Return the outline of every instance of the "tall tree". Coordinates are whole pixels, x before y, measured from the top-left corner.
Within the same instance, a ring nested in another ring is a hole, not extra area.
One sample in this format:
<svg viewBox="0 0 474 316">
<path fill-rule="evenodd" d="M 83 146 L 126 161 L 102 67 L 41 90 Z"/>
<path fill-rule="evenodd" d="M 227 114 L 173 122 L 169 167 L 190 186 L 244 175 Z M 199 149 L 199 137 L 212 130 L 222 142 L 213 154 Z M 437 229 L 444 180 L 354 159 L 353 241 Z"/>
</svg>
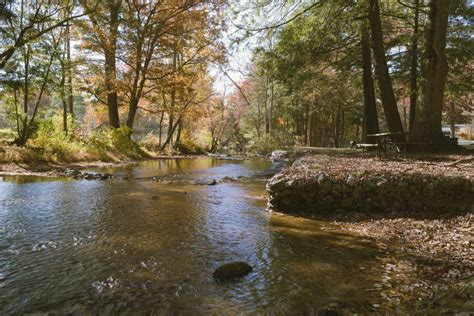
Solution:
<svg viewBox="0 0 474 316">
<path fill-rule="evenodd" d="M 374 143 L 375 139 L 366 137 L 369 134 L 374 134 L 379 132 L 379 128 L 377 112 L 375 93 L 372 74 L 372 56 L 370 46 L 370 32 L 364 20 L 361 29 L 361 49 L 362 53 L 363 75 L 364 105 L 363 128 L 363 142 Z"/>
<path fill-rule="evenodd" d="M 444 139 L 441 128 L 442 114 L 448 66 L 445 53 L 450 0 L 430 0 L 428 4 L 428 20 L 425 27 L 424 40 L 424 49 L 423 56 L 420 98 L 417 109 L 414 128 L 412 132 L 412 139 L 420 141 L 429 141 L 435 143 L 441 143 Z"/>
<path fill-rule="evenodd" d="M 382 28 L 382 24 L 380 15 L 379 0 L 369 0 L 368 12 L 371 35 L 372 46 L 375 62 L 375 70 L 381 95 L 382 103 L 389 131 L 393 133 L 398 132 L 403 132 L 403 128 L 400 116 L 398 111 L 397 104 L 393 88 L 392 81 L 390 77 L 384 45 L 384 38 Z"/>
<path fill-rule="evenodd" d="M 122 0 L 105 0 L 99 3 L 93 11 L 90 5 L 87 1 L 83 0 L 82 4 L 88 12 L 89 21 L 81 21 L 82 30 L 85 34 L 86 47 L 94 52 L 103 55 L 103 65 L 104 81 L 106 93 L 106 103 L 108 110 L 109 125 L 117 129 L 120 125 L 119 109 L 119 101 L 117 87 L 117 46 L 119 31 L 119 27 L 121 23 Z"/>
<path fill-rule="evenodd" d="M 420 4 L 420 0 L 414 0 L 414 6 L 413 31 L 411 47 L 411 54 L 410 83 L 410 108 L 409 115 L 410 119 L 409 126 L 409 131 L 412 131 L 414 128 L 416 112 L 418 93 L 418 52 L 419 30 L 419 22 Z"/>
<path fill-rule="evenodd" d="M 95 10 L 95 5 L 88 6 L 91 11 L 82 12 L 75 14 L 71 14 L 66 17 L 60 16 L 63 7 L 67 7 L 68 12 L 72 12 L 77 5 L 76 1 L 65 2 L 57 1 L 22 1 L 19 6 L 15 1 L 8 0 L 0 4 L 0 13 L 3 13 L 1 18 L 5 18 L 11 25 L 17 17 L 14 13 L 16 7 L 20 7 L 20 11 L 25 6 L 31 5 L 32 10 L 28 16 L 20 16 L 21 23 L 9 39 L 9 44 L 0 53 L 0 70 L 4 68 L 9 60 L 13 57 L 16 51 L 25 45 L 40 39 L 43 36 L 58 28 L 62 27 L 71 21 L 82 17 Z M 24 17 L 27 23 L 22 22 Z"/>
</svg>

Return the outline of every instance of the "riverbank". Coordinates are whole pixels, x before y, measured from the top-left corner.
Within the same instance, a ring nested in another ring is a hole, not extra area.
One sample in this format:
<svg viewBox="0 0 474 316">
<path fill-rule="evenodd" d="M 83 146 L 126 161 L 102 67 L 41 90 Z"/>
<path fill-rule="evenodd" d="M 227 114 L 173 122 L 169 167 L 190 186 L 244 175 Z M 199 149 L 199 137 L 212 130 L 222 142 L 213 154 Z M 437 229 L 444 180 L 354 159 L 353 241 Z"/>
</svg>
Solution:
<svg viewBox="0 0 474 316">
<path fill-rule="evenodd" d="M 64 177 L 68 169 L 69 170 L 82 170 L 96 168 L 118 167 L 138 163 L 135 161 L 116 161 L 112 162 L 94 161 L 90 161 L 88 162 L 64 163 L 35 163 L 31 164 L 23 163 L 0 163 L 0 176 L 22 176 L 45 177 L 51 178 Z"/>
<path fill-rule="evenodd" d="M 250 157 L 231 157 L 224 155 L 165 155 L 161 154 L 151 154 L 141 159 L 121 159 L 105 161 L 95 160 L 90 161 L 86 160 L 81 160 L 74 162 L 35 161 L 19 162 L 0 162 L 0 176 L 27 176 L 52 178 L 65 177 L 78 177 L 78 171 L 90 169 L 94 169 L 116 167 L 122 167 L 139 163 L 140 161 L 155 160 L 176 159 L 180 160 L 185 159 L 212 159 L 228 161 L 240 161 L 250 159 L 258 159 Z M 160 178 L 155 181 L 165 181 Z M 227 183 L 233 179 L 226 179 Z M 79 174 L 79 179 L 83 176 Z"/>
<path fill-rule="evenodd" d="M 117 163 L 150 158 L 157 153 L 148 151 L 131 141 L 116 148 L 112 146 L 108 147 L 95 147 L 86 145 L 77 140 L 67 143 L 55 146 L 51 145 L 45 146 L 39 146 L 34 143 L 23 146 L 16 146 L 4 141 L 0 141 L 0 165 L 16 164 L 27 165 L 27 166 L 79 164 L 103 162 L 104 163 Z"/>
<path fill-rule="evenodd" d="M 468 313 L 474 311 L 474 240 L 472 232 L 474 225 L 474 214 L 448 214 L 444 217 L 430 218 L 411 218 L 406 214 L 393 215 L 390 217 L 379 214 L 362 220 L 359 215 L 334 213 L 311 216 L 307 214 L 303 216 L 323 223 L 330 224 L 349 234 L 355 234 L 372 242 L 378 247 L 377 264 L 368 269 L 362 267 L 360 273 L 372 273 L 376 276 L 373 288 L 365 289 L 367 294 L 378 293 L 383 304 L 373 304 L 373 312 L 411 314 L 448 314 Z M 336 307 L 336 312 L 343 314 L 349 314 L 354 311 Z"/>
<path fill-rule="evenodd" d="M 322 213 L 340 210 L 353 212 L 374 213 L 380 212 L 385 214 L 400 211 L 410 211 L 416 214 L 420 211 L 441 212 L 457 210 L 463 211 L 472 208 L 472 197 L 474 193 L 474 164 L 471 156 L 463 157 L 439 157 L 429 160 L 402 160 L 398 161 L 356 157 L 340 157 L 324 155 L 312 155 L 299 159 L 281 173 L 271 179 L 267 186 L 270 208 L 287 213 Z"/>
<path fill-rule="evenodd" d="M 444 217 L 432 218 L 427 214 L 427 218 L 394 217 L 390 218 L 376 217 L 370 220 L 360 220 L 356 218 L 337 219 L 336 222 L 345 230 L 357 233 L 375 240 L 380 250 L 380 262 L 383 273 L 374 290 L 379 291 L 383 299 L 387 300 L 387 305 L 396 310 L 399 305 L 410 306 L 421 311 L 429 311 L 446 313 L 465 312 L 472 312 L 474 308 L 474 255 L 473 251 L 474 243 L 472 232 L 474 225 L 474 217 L 472 213 L 458 215 L 448 214 Z"/>
<path fill-rule="evenodd" d="M 271 180 L 267 186 L 270 207 L 275 211 L 292 214 L 335 224 L 345 230 L 374 240 L 379 248 L 379 267 L 383 272 L 372 291 L 378 292 L 392 311 L 409 312 L 418 311 L 440 313 L 467 312 L 474 310 L 474 242 L 472 230 L 474 226 L 474 166 L 471 156 L 440 156 L 425 160 L 385 161 L 352 157 L 340 157 L 317 155 L 302 158 Z"/>
</svg>

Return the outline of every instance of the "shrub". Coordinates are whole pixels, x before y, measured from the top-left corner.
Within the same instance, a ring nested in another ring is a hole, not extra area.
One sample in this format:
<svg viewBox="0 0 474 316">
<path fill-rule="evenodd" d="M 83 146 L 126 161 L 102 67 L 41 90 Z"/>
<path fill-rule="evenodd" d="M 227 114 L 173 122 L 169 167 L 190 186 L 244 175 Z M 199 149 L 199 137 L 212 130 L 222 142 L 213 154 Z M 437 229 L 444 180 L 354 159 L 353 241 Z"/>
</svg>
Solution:
<svg viewBox="0 0 474 316">
<path fill-rule="evenodd" d="M 131 140 L 131 129 L 124 125 L 119 128 L 103 127 L 93 132 L 88 142 L 89 149 L 103 155 L 106 152 L 111 152 L 127 156 L 133 158 L 138 158 L 142 157 L 146 154 L 141 150 L 139 146 L 135 141 Z"/>
<path fill-rule="evenodd" d="M 7 128 L 2 128 L 4 129 L 0 129 L 0 142 L 12 142 L 15 138 L 16 137 L 16 133 L 13 129 Z"/>
<path fill-rule="evenodd" d="M 266 155 L 278 149 L 281 149 L 295 145 L 295 141 L 293 135 L 283 131 L 273 131 L 272 134 L 265 135 L 261 137 L 256 139 L 248 148 L 249 151 L 254 153 Z"/>
<path fill-rule="evenodd" d="M 78 153 L 85 149 L 82 143 L 72 140 L 70 136 L 65 134 L 62 127 L 63 121 L 62 115 L 55 114 L 52 118 L 45 120 L 38 121 L 33 135 L 28 144 L 32 150 L 43 155 L 45 160 L 51 160 L 72 161 L 78 159 Z"/>
<path fill-rule="evenodd" d="M 189 155 L 198 154 L 203 154 L 206 152 L 202 148 L 198 143 L 198 140 L 189 134 L 190 133 L 183 132 L 179 143 L 176 147 L 181 154 Z"/>
<path fill-rule="evenodd" d="M 160 151 L 161 148 L 159 140 L 159 137 L 151 132 L 149 133 L 148 133 L 144 139 L 139 142 L 140 145 L 143 146 L 146 150 L 153 151 Z"/>
</svg>

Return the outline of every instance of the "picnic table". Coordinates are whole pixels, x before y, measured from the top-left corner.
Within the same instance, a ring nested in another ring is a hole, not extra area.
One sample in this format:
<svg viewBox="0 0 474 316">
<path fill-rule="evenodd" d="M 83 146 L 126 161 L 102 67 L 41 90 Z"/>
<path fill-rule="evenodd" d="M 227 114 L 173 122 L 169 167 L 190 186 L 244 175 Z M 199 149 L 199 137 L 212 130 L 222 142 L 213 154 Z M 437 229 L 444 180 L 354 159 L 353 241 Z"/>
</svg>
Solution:
<svg viewBox="0 0 474 316">
<path fill-rule="evenodd" d="M 395 158 L 397 158 L 399 153 L 406 152 L 407 141 L 407 137 L 408 133 L 406 132 L 393 132 L 395 133 L 387 132 L 382 133 L 370 134 L 366 136 L 372 138 L 376 140 L 377 157 L 380 157 L 380 153 L 383 152 L 385 157 L 388 157 L 389 150 L 393 149 L 395 154 Z"/>
</svg>

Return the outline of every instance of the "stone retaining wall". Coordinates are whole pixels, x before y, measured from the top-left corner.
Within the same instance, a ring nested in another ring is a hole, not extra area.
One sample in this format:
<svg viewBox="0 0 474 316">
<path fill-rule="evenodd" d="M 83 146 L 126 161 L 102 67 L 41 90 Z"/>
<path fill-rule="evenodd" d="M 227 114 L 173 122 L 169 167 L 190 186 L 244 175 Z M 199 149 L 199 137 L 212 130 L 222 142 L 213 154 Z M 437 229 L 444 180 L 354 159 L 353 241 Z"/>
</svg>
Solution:
<svg viewBox="0 0 474 316">
<path fill-rule="evenodd" d="M 297 160 L 293 165 L 271 179 L 266 186 L 269 196 L 269 207 L 274 210 L 289 213 L 308 213 L 328 212 L 339 210 L 362 212 L 383 212 L 406 211 L 414 212 L 427 211 L 433 212 L 456 211 L 474 211 L 474 185 L 473 166 L 451 167 L 447 164 L 383 161 L 372 159 L 320 156 L 312 156 Z"/>
</svg>

